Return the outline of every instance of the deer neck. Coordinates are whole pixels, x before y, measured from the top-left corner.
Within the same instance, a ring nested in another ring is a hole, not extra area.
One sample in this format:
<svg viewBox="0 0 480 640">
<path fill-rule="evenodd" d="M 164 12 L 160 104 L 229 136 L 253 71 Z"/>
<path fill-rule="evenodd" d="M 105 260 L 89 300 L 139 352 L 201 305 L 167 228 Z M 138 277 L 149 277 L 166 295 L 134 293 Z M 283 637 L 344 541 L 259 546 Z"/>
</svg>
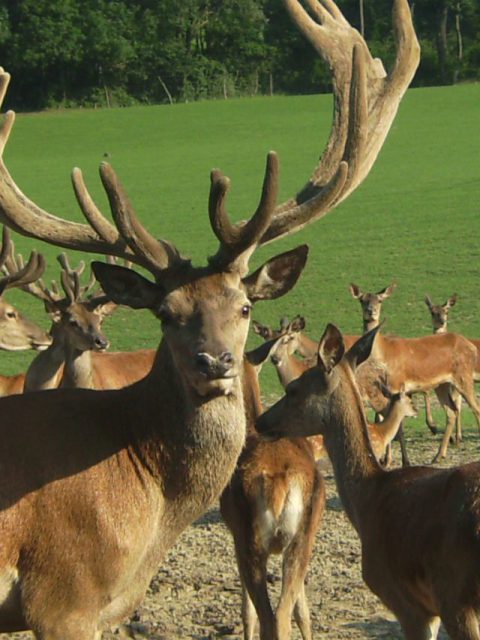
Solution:
<svg viewBox="0 0 480 640">
<path fill-rule="evenodd" d="M 339 494 L 347 514 L 354 527 L 359 531 L 364 514 L 368 515 L 372 483 L 380 474 L 384 473 L 377 461 L 371 447 L 367 432 L 367 424 L 360 396 L 356 389 L 352 373 L 347 365 L 341 365 L 344 372 L 337 388 L 333 393 L 330 400 L 330 415 L 323 432 L 325 445 L 332 464 Z"/>
<path fill-rule="evenodd" d="M 254 366 L 244 359 L 242 374 L 242 391 L 245 411 L 247 435 L 256 437 L 257 433 L 255 427 L 256 421 L 263 411 L 261 400 L 260 388 L 258 380 L 258 376 Z"/>
<path fill-rule="evenodd" d="M 374 319 L 366 320 L 364 318 L 363 325 L 363 333 L 366 333 L 371 330 L 375 328 L 379 325 L 379 321 Z"/>
<path fill-rule="evenodd" d="M 24 390 L 28 391 L 52 389 L 57 387 L 60 373 L 65 361 L 65 346 L 62 332 L 55 323 L 51 328 L 52 342 L 46 350 L 39 353 L 32 362 L 26 373 Z"/>
<path fill-rule="evenodd" d="M 141 464 L 160 485 L 166 511 L 174 514 L 172 518 L 177 533 L 203 513 L 214 502 L 232 475 L 245 440 L 246 422 L 241 379 L 235 380 L 231 395 L 206 398 L 197 396 L 185 382 L 177 369 L 171 351 L 164 339 L 159 348 L 151 371 L 148 376 L 129 389 L 135 394 L 135 401 L 129 403 L 132 411 L 133 449 Z"/>
<path fill-rule="evenodd" d="M 445 324 L 442 325 L 433 327 L 433 334 L 435 335 L 439 334 L 443 334 L 447 333 L 447 325 Z"/>
<path fill-rule="evenodd" d="M 64 371 L 61 384 L 62 388 L 83 388 L 94 389 L 92 354 L 91 350 L 82 351 L 67 345 L 65 349 L 66 354 Z"/>
<path fill-rule="evenodd" d="M 399 402 L 393 402 L 390 407 L 386 416 L 381 423 L 376 423 L 375 427 L 379 433 L 381 433 L 383 444 L 389 444 L 393 439 L 397 433 L 405 414 Z"/>
</svg>

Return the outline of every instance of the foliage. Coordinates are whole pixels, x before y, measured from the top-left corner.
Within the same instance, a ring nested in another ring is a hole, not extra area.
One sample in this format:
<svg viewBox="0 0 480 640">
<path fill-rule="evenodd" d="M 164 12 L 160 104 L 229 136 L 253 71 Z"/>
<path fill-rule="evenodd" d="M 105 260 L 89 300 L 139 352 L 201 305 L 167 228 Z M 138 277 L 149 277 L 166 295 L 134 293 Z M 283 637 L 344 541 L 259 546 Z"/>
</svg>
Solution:
<svg viewBox="0 0 480 640">
<path fill-rule="evenodd" d="M 330 91 L 330 73 L 293 26 L 280 0 L 186 0 L 180 3 L 175 0 L 71 0 L 0 0 L 0 53 L 2 65 L 12 73 L 14 80 L 8 104 L 16 109 L 33 110 L 56 106 L 125 106 L 136 102 L 149 103 L 188 101 L 207 98 L 226 98 L 272 92 L 305 94 Z M 418 34 L 423 45 L 424 57 L 415 81 L 417 85 L 443 84 L 461 80 L 478 78 L 480 50 L 480 6 L 477 0 L 417 0 L 411 2 Z M 393 62 L 395 51 L 392 35 L 391 0 L 337 0 L 352 25 L 359 27 L 359 6 L 363 4 L 365 20 L 365 35 L 374 54 L 381 56 L 387 67 Z"/>
</svg>

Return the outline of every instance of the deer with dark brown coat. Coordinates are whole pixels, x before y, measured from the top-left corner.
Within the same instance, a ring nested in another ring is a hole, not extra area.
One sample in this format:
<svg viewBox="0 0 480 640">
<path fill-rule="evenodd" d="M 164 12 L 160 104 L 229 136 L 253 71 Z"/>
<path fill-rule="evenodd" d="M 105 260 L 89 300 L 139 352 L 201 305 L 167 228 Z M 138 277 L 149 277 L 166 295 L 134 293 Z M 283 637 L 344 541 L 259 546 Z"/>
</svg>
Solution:
<svg viewBox="0 0 480 640">
<path fill-rule="evenodd" d="M 397 617 L 407 640 L 435 640 L 441 620 L 452 640 L 480 640 L 478 614 L 480 607 L 480 463 L 473 463 L 449 469 L 413 467 L 385 471 L 378 463 L 371 448 L 364 411 L 353 373 L 356 366 L 371 354 L 377 328 L 366 334 L 346 353 L 341 334 L 334 325 L 328 325 L 319 343 L 318 364 L 289 385 L 283 398 L 260 417 L 256 425 L 259 432 L 269 438 L 323 434 L 328 454 L 332 462 L 337 487 L 348 517 L 360 537 L 362 548 L 362 574 L 367 585 Z"/>
<path fill-rule="evenodd" d="M 17 187 L 4 164 L 0 162 L 0 219 L 22 233 L 71 249 L 116 256 L 148 269 L 154 281 L 119 266 L 94 263 L 94 272 L 106 294 L 116 303 L 151 309 L 161 322 L 163 335 L 151 373 L 142 381 L 120 390 L 58 389 L 2 399 L 0 513 L 0 632 L 31 628 L 41 640 L 93 640 L 130 613 L 140 602 L 157 567 L 182 531 L 212 504 L 228 482 L 244 443 L 246 422 L 241 381 L 244 351 L 252 303 L 284 295 L 295 283 L 306 261 L 305 246 L 279 255 L 248 275 L 248 261 L 257 246 L 288 234 L 325 215 L 364 180 L 378 154 L 420 58 L 407 0 L 394 1 L 395 36 L 398 52 L 391 74 L 387 75 L 378 59 L 374 60 L 359 33 L 350 27 L 332 0 L 316 7 L 317 23 L 296 0 L 284 0 L 290 15 L 332 68 L 335 99 L 334 127 L 326 150 L 305 187 L 293 199 L 275 207 L 278 170 L 277 156 L 270 152 L 259 208 L 246 224 L 231 224 L 226 209 L 227 178 L 218 171 L 212 171 L 209 207 L 211 226 L 221 245 L 204 267 L 193 267 L 170 242 L 155 239 L 139 221 L 111 166 L 102 163 L 100 172 L 115 222 L 115 227 L 102 214 L 86 190 L 80 170 L 73 170 L 75 193 L 89 225 L 66 221 L 46 212 L 29 200 Z M 7 112 L 0 134 L 0 152 L 4 148 L 14 121 L 14 112 Z M 1 97 L 7 88 L 8 74 L 0 74 Z"/>
</svg>

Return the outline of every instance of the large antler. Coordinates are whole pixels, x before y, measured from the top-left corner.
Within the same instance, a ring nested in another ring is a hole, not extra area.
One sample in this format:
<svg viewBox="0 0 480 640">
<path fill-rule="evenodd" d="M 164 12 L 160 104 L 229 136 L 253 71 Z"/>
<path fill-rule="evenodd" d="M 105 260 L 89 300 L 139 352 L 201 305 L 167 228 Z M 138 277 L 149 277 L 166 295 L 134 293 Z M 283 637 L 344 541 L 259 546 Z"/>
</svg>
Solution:
<svg viewBox="0 0 480 640">
<path fill-rule="evenodd" d="M 219 268 L 235 267 L 244 270 L 249 256 L 256 246 L 288 234 L 323 216 L 352 192 L 365 178 L 378 154 L 395 116 L 399 103 L 411 80 L 419 62 L 419 47 L 414 31 L 407 0 L 394 0 L 393 17 L 397 49 L 397 58 L 391 73 L 387 75 L 380 60 L 372 58 L 362 37 L 347 22 L 333 0 L 304 0 L 315 19 L 304 9 L 298 0 L 283 0 L 293 21 L 332 68 L 334 97 L 334 123 L 325 151 L 308 182 L 295 197 L 275 207 L 278 177 L 278 163 L 275 153 L 269 153 L 260 205 L 252 218 L 247 224 L 232 224 L 227 215 L 225 201 L 230 181 L 218 171 L 212 172 L 209 206 L 211 225 L 220 242 L 220 249 L 209 262 Z M 100 168 L 100 175 L 108 197 L 115 227 L 104 217 L 88 193 L 79 169 L 74 169 L 72 179 L 78 202 L 89 224 L 78 224 L 53 216 L 33 203 L 18 189 L 1 159 L 0 164 L 0 219 L 19 232 L 63 247 L 117 256 L 144 266 L 159 279 L 188 264 L 172 244 L 155 238 L 141 225 L 113 169 L 104 162 Z M 14 112 L 6 114 L 0 133 L 0 156 L 3 152 L 14 121 Z M 10 75 L 0 70 L 0 101 L 4 98 Z"/>
</svg>

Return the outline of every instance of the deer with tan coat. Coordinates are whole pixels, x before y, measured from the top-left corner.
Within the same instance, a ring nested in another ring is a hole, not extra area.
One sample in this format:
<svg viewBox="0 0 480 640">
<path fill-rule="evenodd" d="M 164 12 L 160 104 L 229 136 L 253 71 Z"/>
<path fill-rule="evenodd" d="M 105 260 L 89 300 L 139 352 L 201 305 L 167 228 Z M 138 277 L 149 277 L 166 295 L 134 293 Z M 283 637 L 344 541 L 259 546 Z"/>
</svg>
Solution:
<svg viewBox="0 0 480 640">
<path fill-rule="evenodd" d="M 253 640 L 258 617 L 261 640 L 286 640 L 290 638 L 292 612 L 304 640 L 312 640 L 310 617 L 305 589 L 305 578 L 317 531 L 325 509 L 325 488 L 322 476 L 316 466 L 316 456 L 323 451 L 322 437 L 286 439 L 271 444 L 260 440 L 253 425 L 262 411 L 257 372 L 265 359 L 255 350 L 247 354 L 244 369 L 244 395 L 247 417 L 247 439 L 234 473 L 220 500 L 221 513 L 234 538 L 237 563 L 242 585 L 242 617 L 245 640 Z M 278 606 L 273 610 L 267 587 L 267 561 L 271 554 L 282 554 L 282 587 Z"/>
<path fill-rule="evenodd" d="M 433 462 L 445 457 L 454 424 L 458 422 L 461 404 L 457 398 L 463 397 L 473 412 L 480 430 L 480 405 L 476 397 L 474 387 L 476 360 L 477 353 L 475 347 L 463 336 L 451 333 L 441 333 L 433 335 L 416 338 L 401 338 L 379 334 L 375 343 L 373 358 L 385 366 L 388 373 L 389 381 L 392 391 L 398 391 L 402 385 L 408 393 L 427 392 L 434 390 L 442 406 L 446 410 L 447 421 L 441 444 Z M 371 329 L 377 326 L 383 298 L 377 294 L 364 294 L 353 284 L 351 290 L 352 295 L 361 301 L 364 326 Z M 365 298 L 372 295 L 376 297 L 375 304 L 362 303 Z M 435 433 L 433 425 L 427 420 L 430 429 Z M 402 457 L 406 460 L 402 448 Z"/>
<path fill-rule="evenodd" d="M 102 163 L 100 172 L 115 222 L 115 227 L 102 214 L 86 190 L 80 170 L 73 170 L 74 191 L 89 225 L 66 221 L 47 213 L 22 194 L 2 162 L 0 166 L 0 219 L 20 232 L 66 248 L 117 256 L 148 269 L 154 282 L 126 268 L 95 262 L 94 273 L 113 302 L 152 310 L 161 322 L 163 335 L 151 373 L 145 379 L 125 389 L 110 391 L 62 389 L 3 398 L 0 459 L 3 481 L 0 486 L 0 631 L 31 628 L 41 640 L 94 640 L 138 606 L 157 567 L 182 530 L 203 513 L 220 494 L 232 474 L 245 439 L 245 417 L 241 378 L 251 305 L 258 300 L 278 298 L 294 285 L 307 259 L 305 246 L 279 255 L 248 275 L 248 261 L 257 246 L 288 234 L 325 215 L 363 181 L 376 158 L 419 61 L 419 51 L 407 0 L 394 1 L 395 36 L 398 52 L 391 74 L 386 74 L 380 61 L 372 58 L 361 36 L 351 27 L 331 0 L 315 5 L 316 22 L 296 0 L 284 0 L 290 15 L 332 68 L 335 99 L 334 125 L 326 150 L 305 187 L 292 199 L 276 207 L 278 157 L 270 152 L 259 207 L 247 224 L 231 224 L 226 209 L 227 178 L 218 171 L 212 171 L 209 207 L 211 226 L 221 246 L 204 267 L 193 267 L 170 242 L 154 238 L 139 221 L 111 166 Z M 15 116 L 8 112 L 0 134 L 0 151 L 4 150 Z M 8 74 L 0 75 L 2 97 L 8 82 Z"/>
<path fill-rule="evenodd" d="M 362 574 L 367 585 L 397 617 L 407 640 L 436 640 L 441 620 L 452 640 L 480 640 L 478 613 L 480 609 L 480 504 L 479 500 L 480 464 L 474 463 L 449 469 L 436 469 L 429 467 L 412 467 L 386 471 L 379 466 L 370 443 L 364 411 L 353 373 L 356 366 L 370 355 L 377 329 L 367 333 L 346 353 L 341 334 L 334 325 L 328 325 L 319 343 L 318 364 L 289 385 L 285 396 L 261 416 L 257 423 L 258 432 L 269 438 L 323 434 L 327 451 L 332 462 L 337 487 L 348 517 L 360 537 L 362 548 Z"/>
</svg>

